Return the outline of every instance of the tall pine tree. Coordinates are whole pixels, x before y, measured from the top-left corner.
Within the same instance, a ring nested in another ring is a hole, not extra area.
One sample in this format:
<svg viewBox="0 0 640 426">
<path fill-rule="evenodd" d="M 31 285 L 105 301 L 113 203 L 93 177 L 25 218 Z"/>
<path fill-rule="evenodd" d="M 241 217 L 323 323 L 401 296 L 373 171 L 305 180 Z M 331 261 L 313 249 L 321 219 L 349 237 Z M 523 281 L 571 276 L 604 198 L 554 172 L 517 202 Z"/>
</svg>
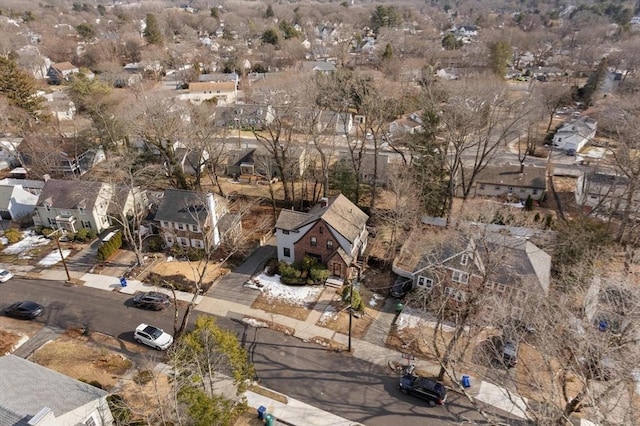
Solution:
<svg viewBox="0 0 640 426">
<path fill-rule="evenodd" d="M 155 15 L 151 13 L 147 14 L 145 22 L 146 24 L 143 35 L 145 40 L 150 44 L 155 45 L 162 45 L 164 41 L 163 40 L 162 33 Z"/>
<path fill-rule="evenodd" d="M 35 81 L 33 77 L 19 67 L 15 61 L 8 58 L 0 57 L 0 93 L 6 96 L 10 103 L 26 111 L 33 117 L 39 117 L 42 108 L 43 100 L 41 97 L 36 95 L 37 90 Z"/>
</svg>

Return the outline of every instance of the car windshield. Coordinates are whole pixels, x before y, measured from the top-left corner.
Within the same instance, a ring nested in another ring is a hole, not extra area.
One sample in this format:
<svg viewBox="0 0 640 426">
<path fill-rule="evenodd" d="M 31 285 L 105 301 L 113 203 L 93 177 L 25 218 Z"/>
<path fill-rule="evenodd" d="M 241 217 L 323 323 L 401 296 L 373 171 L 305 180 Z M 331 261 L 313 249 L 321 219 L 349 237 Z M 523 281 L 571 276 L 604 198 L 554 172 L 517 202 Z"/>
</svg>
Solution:
<svg viewBox="0 0 640 426">
<path fill-rule="evenodd" d="M 9 274 L 9 271 L 5 270 L 0 270 L 0 276 L 5 276 Z"/>
<path fill-rule="evenodd" d="M 150 335 L 153 339 L 155 339 L 159 338 L 162 334 L 162 330 L 152 326 L 147 326 L 143 331 Z"/>
<path fill-rule="evenodd" d="M 20 304 L 20 308 L 26 310 L 34 310 L 38 308 L 38 306 L 36 303 L 27 301 Z"/>
</svg>

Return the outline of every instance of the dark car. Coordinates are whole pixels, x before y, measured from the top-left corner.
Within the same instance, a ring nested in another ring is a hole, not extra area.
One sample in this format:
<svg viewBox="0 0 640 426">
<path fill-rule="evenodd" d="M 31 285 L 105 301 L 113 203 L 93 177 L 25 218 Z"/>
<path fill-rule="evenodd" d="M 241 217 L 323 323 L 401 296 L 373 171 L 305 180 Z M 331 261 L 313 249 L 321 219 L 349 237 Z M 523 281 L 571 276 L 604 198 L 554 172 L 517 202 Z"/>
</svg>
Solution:
<svg viewBox="0 0 640 426">
<path fill-rule="evenodd" d="M 491 338 L 491 344 L 493 352 L 494 361 L 496 366 L 502 366 L 506 368 L 516 367 L 518 355 L 518 344 L 513 340 L 500 336 L 495 336 Z"/>
<path fill-rule="evenodd" d="M 399 387 L 401 391 L 406 394 L 410 394 L 426 401 L 430 406 L 441 405 L 445 404 L 447 393 L 445 386 L 441 383 L 428 378 L 413 374 L 404 374 L 400 380 Z"/>
<path fill-rule="evenodd" d="M 30 301 L 20 301 L 22 302 L 17 302 L 11 305 L 4 310 L 5 315 L 15 318 L 20 319 L 33 319 L 37 317 L 42 314 L 43 308 L 40 304 Z"/>
<path fill-rule="evenodd" d="M 394 282 L 390 291 L 390 295 L 395 298 L 401 298 L 405 296 L 408 292 L 412 290 L 413 284 L 411 280 L 406 278 L 398 277 Z"/>
<path fill-rule="evenodd" d="M 141 293 L 135 296 L 133 300 L 134 306 L 139 308 L 158 311 L 164 309 L 170 305 L 170 299 L 168 295 L 162 293 L 156 292 L 144 292 L 146 293 Z"/>
</svg>

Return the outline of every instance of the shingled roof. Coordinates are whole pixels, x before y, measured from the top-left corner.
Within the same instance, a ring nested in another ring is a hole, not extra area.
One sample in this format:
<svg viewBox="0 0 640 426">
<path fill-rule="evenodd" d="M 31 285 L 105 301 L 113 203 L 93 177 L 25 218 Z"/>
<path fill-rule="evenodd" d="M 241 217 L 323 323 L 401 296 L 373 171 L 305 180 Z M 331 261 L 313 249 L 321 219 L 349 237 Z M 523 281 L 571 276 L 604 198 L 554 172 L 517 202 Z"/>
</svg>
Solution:
<svg viewBox="0 0 640 426">
<path fill-rule="evenodd" d="M 100 192 L 105 184 L 101 182 L 73 180 L 49 179 L 45 183 L 38 200 L 37 206 L 44 206 L 45 203 L 56 208 L 65 209 L 76 209 L 81 207 L 89 211 L 93 210 L 97 200 L 100 195 L 108 195 Z"/>
<path fill-rule="evenodd" d="M 166 189 L 163 196 L 155 216 L 155 221 L 164 221 L 203 226 L 208 215 L 206 203 L 206 194 L 186 190 Z M 225 199 L 215 194 L 216 201 L 219 203 L 226 203 Z"/>
<path fill-rule="evenodd" d="M 339 195 L 329 198 L 325 204 L 321 202 L 315 205 L 308 213 L 285 210 L 281 211 L 276 224 L 276 228 L 287 230 L 295 230 L 305 225 L 321 219 L 349 241 L 351 242 L 355 241 L 362 231 L 369 217 L 353 203 L 340 193 Z"/>
<path fill-rule="evenodd" d="M 52 410 L 54 415 L 58 417 L 100 398 L 107 396 L 108 392 L 77 380 L 13 355 L 0 356 L 0 424 L 20 425 L 24 424 L 42 409 L 46 407 Z"/>
</svg>

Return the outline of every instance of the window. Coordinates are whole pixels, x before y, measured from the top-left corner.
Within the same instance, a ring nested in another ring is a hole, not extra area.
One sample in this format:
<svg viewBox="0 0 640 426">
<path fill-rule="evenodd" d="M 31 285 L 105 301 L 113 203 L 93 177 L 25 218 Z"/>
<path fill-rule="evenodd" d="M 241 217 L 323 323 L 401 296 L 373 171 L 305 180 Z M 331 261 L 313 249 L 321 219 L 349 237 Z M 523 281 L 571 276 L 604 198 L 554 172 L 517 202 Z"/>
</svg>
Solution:
<svg viewBox="0 0 640 426">
<path fill-rule="evenodd" d="M 173 236 L 171 236 L 167 235 L 166 237 L 165 235 L 165 239 L 167 243 L 167 244 L 171 245 L 174 244 L 175 240 L 174 240 Z"/>
<path fill-rule="evenodd" d="M 48 218 L 48 221 L 49 225 L 55 225 L 55 223 L 56 223 L 54 218 Z"/>
<path fill-rule="evenodd" d="M 319 233 L 322 234 L 323 234 L 323 227 L 319 227 Z"/>
<path fill-rule="evenodd" d="M 179 230 L 184 230 L 186 229 L 186 225 L 181 223 L 176 223 L 176 229 Z"/>
<path fill-rule="evenodd" d="M 536 195 L 538 194 L 538 190 L 537 189 L 533 189 L 532 191 L 532 195 Z"/>
<path fill-rule="evenodd" d="M 520 192 L 523 193 L 525 192 L 525 189 L 524 188 L 520 188 Z"/>
<path fill-rule="evenodd" d="M 82 223 L 82 227 L 85 228 L 91 229 L 91 222 L 89 221 L 82 220 L 81 223 Z"/>
<path fill-rule="evenodd" d="M 193 232 L 200 232 L 200 227 L 197 225 L 190 225 L 190 230 Z"/>
<path fill-rule="evenodd" d="M 497 291 L 502 293 L 503 292 L 505 291 L 506 287 L 504 284 L 497 284 L 496 289 Z"/>
<path fill-rule="evenodd" d="M 480 184 L 482 185 L 479 185 L 479 189 L 484 190 L 485 189 L 485 185 L 484 184 Z"/>
<path fill-rule="evenodd" d="M 282 230 L 282 233 L 285 235 L 289 235 L 289 231 L 287 230 Z"/>
<path fill-rule="evenodd" d="M 450 296 L 454 293 L 455 289 L 451 287 L 446 287 L 444 291 L 445 296 L 449 297 Z"/>
<path fill-rule="evenodd" d="M 49 204 L 44 204 L 44 206 L 46 210 L 47 211 L 51 211 L 51 205 Z"/>
<path fill-rule="evenodd" d="M 85 213 L 85 208 L 83 207 L 79 207 L 79 212 L 81 213 Z"/>
<path fill-rule="evenodd" d="M 467 256 L 469 255 L 465 253 L 463 254 L 462 254 L 460 262 L 461 265 L 467 265 L 469 256 Z"/>
<path fill-rule="evenodd" d="M 186 247 L 190 246 L 189 245 L 189 239 L 184 237 L 178 237 L 178 242 L 181 246 Z"/>
<path fill-rule="evenodd" d="M 286 257 L 291 257 L 290 250 L 290 248 L 284 248 L 283 251 L 283 256 Z"/>
<path fill-rule="evenodd" d="M 417 285 L 418 287 L 422 287 L 427 289 L 430 290 L 433 288 L 433 279 L 427 277 L 419 276 L 418 278 Z"/>
<path fill-rule="evenodd" d="M 171 226 L 170 222 L 165 221 L 161 221 L 161 227 L 166 228 L 171 227 Z"/>
<path fill-rule="evenodd" d="M 192 246 L 198 248 L 204 248 L 204 244 L 202 240 L 194 239 L 192 241 Z"/>
<path fill-rule="evenodd" d="M 466 292 L 462 291 L 456 291 L 452 296 L 456 301 L 460 302 L 464 302 L 466 299 Z"/>
<path fill-rule="evenodd" d="M 452 281 L 465 284 L 468 283 L 469 278 L 469 274 L 468 273 L 456 270 L 453 270 L 452 277 Z"/>
<path fill-rule="evenodd" d="M 511 314 L 511 318 L 516 319 L 521 319 L 523 314 L 523 309 L 519 307 L 512 307 Z"/>
<path fill-rule="evenodd" d="M 486 288 L 491 290 L 492 289 L 494 288 L 494 283 L 492 282 L 486 282 L 485 285 Z"/>
<path fill-rule="evenodd" d="M 84 425 L 87 426 L 97 426 L 97 424 L 92 414 L 86 421 L 85 419 Z"/>
<path fill-rule="evenodd" d="M 501 186 L 495 186 L 495 190 L 500 190 L 501 188 Z"/>
<path fill-rule="evenodd" d="M 72 213 L 68 210 L 61 210 L 60 213 L 61 215 L 66 216 L 70 216 L 71 214 Z"/>
<path fill-rule="evenodd" d="M 333 249 L 333 241 L 331 240 L 327 240 L 327 249 Z"/>
<path fill-rule="evenodd" d="M 310 238 L 310 242 L 311 246 L 316 246 L 317 244 L 317 238 L 313 236 L 311 237 Z"/>
</svg>

